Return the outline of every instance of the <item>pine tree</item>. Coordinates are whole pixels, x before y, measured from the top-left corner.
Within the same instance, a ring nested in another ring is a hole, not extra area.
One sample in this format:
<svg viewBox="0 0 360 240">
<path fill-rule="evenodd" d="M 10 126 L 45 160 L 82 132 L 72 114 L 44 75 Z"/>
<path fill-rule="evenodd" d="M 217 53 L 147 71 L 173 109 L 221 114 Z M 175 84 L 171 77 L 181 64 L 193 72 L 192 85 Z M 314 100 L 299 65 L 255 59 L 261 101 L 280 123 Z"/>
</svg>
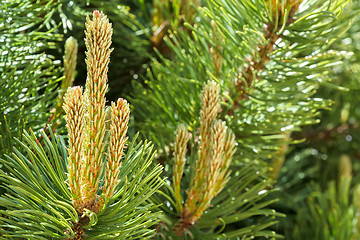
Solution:
<svg viewBox="0 0 360 240">
<path fill-rule="evenodd" d="M 107 75 L 111 49 L 112 26 L 107 17 L 102 12 L 94 11 L 92 21 L 88 16 L 86 22 L 85 41 L 87 50 L 86 61 L 88 73 L 85 90 L 80 87 L 69 87 L 63 99 L 68 139 L 68 149 L 65 145 L 64 140 L 61 136 L 54 136 L 50 128 L 50 138 L 42 131 L 41 140 L 32 132 L 24 132 L 24 142 L 18 141 L 24 152 L 15 148 L 13 153 L 0 160 L 9 173 L 0 172 L 0 178 L 7 193 L 0 197 L 0 204 L 6 210 L 0 210 L 0 218 L 1 236 L 7 239 L 15 239 L 19 238 L 34 239 L 115 239 L 151 238 L 155 230 L 149 228 L 158 221 L 157 212 L 150 212 L 156 206 L 148 199 L 162 184 L 160 177 L 162 166 L 150 166 L 154 155 L 151 144 L 147 142 L 136 143 L 134 139 L 129 145 L 129 149 L 123 159 L 124 151 L 127 145 L 127 132 L 130 110 L 126 100 L 120 99 L 106 108 Z M 105 119 L 109 110 L 111 119 Z M 105 121 L 109 121 L 109 130 Z"/>
<path fill-rule="evenodd" d="M 358 169 L 358 112 L 357 105 L 359 86 L 357 42 L 359 25 L 356 21 L 360 2 L 341 0 L 250 0 L 190 1 L 184 0 L 122 1 L 23 1 L 13 0 L 0 2 L 1 17 L 0 31 L 1 47 L 0 64 L 3 94 L 0 98 L 4 118 L 0 123 L 1 160 L 0 181 L 7 193 L 0 195 L 0 236 L 9 239 L 248 239 L 278 238 L 293 239 L 358 239 L 359 186 Z M 129 103 L 118 96 L 128 96 Z M 145 139 L 151 139 L 157 152 L 153 151 L 153 145 Z M 85 87 L 71 87 L 74 83 Z M 83 22 L 87 16 L 85 31 Z"/>
<path fill-rule="evenodd" d="M 271 198 L 257 202 L 256 193 L 265 191 L 277 177 L 285 158 L 285 154 L 289 143 L 295 143 L 291 136 L 293 131 L 300 131 L 300 127 L 318 122 L 319 109 L 329 108 L 330 102 L 313 96 L 320 87 L 328 84 L 328 80 L 331 76 L 330 68 L 342 59 L 342 53 L 330 50 L 332 43 L 348 29 L 354 15 L 346 1 L 227 1 L 223 1 L 207 1 L 204 7 L 197 9 L 197 22 L 184 24 L 185 31 L 178 30 L 171 32 L 165 41 L 173 53 L 172 59 L 167 59 L 159 52 L 159 60 L 154 60 L 151 69 L 147 75 L 148 81 L 145 87 L 136 84 L 132 100 L 135 112 L 135 124 L 141 131 L 150 136 L 162 151 L 165 165 L 171 165 L 173 148 L 171 144 L 175 140 L 174 133 L 179 122 L 186 124 L 193 137 L 192 147 L 204 138 L 201 132 L 199 138 L 197 130 L 202 121 L 197 115 L 201 106 L 198 97 L 202 89 L 202 84 L 210 79 L 220 84 L 222 105 L 219 118 L 225 120 L 236 136 L 238 146 L 230 168 L 234 172 L 230 175 L 230 179 L 245 173 L 236 172 L 245 166 L 258 170 L 268 169 L 262 173 L 265 180 L 260 177 L 254 181 L 267 183 L 248 197 L 254 201 L 254 206 L 262 206 L 255 215 L 268 215 L 266 208 Z M 217 237 L 236 237 L 245 238 L 260 235 L 270 237 L 271 233 L 261 231 L 262 226 L 268 226 L 275 222 L 262 225 L 257 229 L 255 227 L 249 236 L 247 231 L 252 225 L 252 221 L 259 222 L 259 218 L 252 215 L 250 209 L 248 217 L 244 219 L 226 212 L 226 196 L 220 197 L 218 201 L 215 197 L 212 205 L 224 210 L 211 215 L 212 208 L 208 209 L 209 216 L 216 217 L 210 220 L 205 213 L 194 227 L 184 227 L 190 236 L 195 234 L 202 225 L 202 221 L 207 222 L 205 229 L 216 226 L 225 226 L 223 230 L 211 229 Z M 191 182 L 198 169 L 192 164 L 196 158 L 196 150 L 191 150 L 188 170 L 184 170 L 187 183 Z M 240 186 L 245 187 L 241 182 L 229 181 L 222 191 L 235 192 Z M 184 219 L 183 215 L 170 207 L 165 211 Z M 244 193 L 228 196 L 238 203 Z M 239 212 L 248 212 L 235 203 L 232 207 Z M 254 183 L 249 182 L 247 189 L 250 193 Z M 183 192 L 183 199 L 192 195 L 188 192 Z M 167 170 L 168 178 L 176 173 Z"/>
</svg>

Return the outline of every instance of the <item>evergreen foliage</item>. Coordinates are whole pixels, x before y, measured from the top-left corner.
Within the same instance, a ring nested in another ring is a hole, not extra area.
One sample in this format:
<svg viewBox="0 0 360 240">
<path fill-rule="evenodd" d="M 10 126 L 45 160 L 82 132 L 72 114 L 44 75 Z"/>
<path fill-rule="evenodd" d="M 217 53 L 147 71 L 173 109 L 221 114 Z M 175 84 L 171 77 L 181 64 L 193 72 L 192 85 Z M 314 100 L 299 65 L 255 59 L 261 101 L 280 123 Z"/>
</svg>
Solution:
<svg viewBox="0 0 360 240">
<path fill-rule="evenodd" d="M 238 144 L 232 167 L 251 164 L 254 169 L 270 165 L 269 173 L 263 173 L 276 180 L 277 172 L 281 167 L 288 144 L 293 141 L 289 138 L 293 131 L 299 131 L 301 126 L 316 123 L 319 115 L 318 110 L 330 107 L 330 102 L 314 96 L 320 86 L 327 85 L 331 76 L 329 69 L 342 60 L 342 53 L 331 50 L 331 45 L 350 25 L 355 13 L 351 11 L 347 1 L 289 1 L 285 2 L 265 1 L 236 1 L 207 1 L 204 7 L 197 10 L 197 21 L 193 24 L 185 23 L 186 31 L 173 31 L 165 41 L 173 53 L 172 59 L 166 59 L 159 51 L 159 60 L 153 60 L 152 67 L 148 72 L 146 86 L 135 85 L 132 102 L 135 112 L 135 124 L 146 136 L 150 135 L 162 152 L 165 164 L 171 165 L 173 134 L 179 122 L 186 124 L 194 137 L 199 124 L 198 112 L 200 108 L 199 96 L 204 82 L 210 79 L 220 83 L 222 95 L 222 107 L 220 116 L 235 133 Z M 224 191 L 233 191 L 239 185 L 229 182 Z M 235 202 L 241 201 L 238 195 L 233 197 Z M 237 236 L 246 237 L 240 229 Z M 260 167 L 254 166 L 255 161 L 260 161 Z M 189 162 L 195 162 L 193 153 Z M 235 223 L 235 219 L 223 224 Z M 174 173 L 166 171 L 169 177 Z M 190 172 L 194 166 L 189 164 Z"/>
<path fill-rule="evenodd" d="M 0 197 L 0 239 L 203 239 L 321 239 L 354 240 L 359 238 L 359 141 L 359 56 L 359 0 L 203 0 L 158 0 L 146 1 L 86 0 L 35 1 L 5 0 L 0 3 L 0 111 L 0 182 L 5 192 Z M 90 19 L 84 35 L 84 18 L 97 9 L 93 14 L 95 21 L 101 15 L 101 24 L 89 28 Z M 117 98 L 130 95 L 131 118 L 127 101 Z M 111 63 L 108 58 L 113 31 Z M 105 94 L 116 103 L 106 104 Z M 71 87 L 74 82 L 86 88 Z M 113 25 L 103 19 L 104 13 Z"/>
<path fill-rule="evenodd" d="M 0 113 L 1 111 L 0 124 L 1 131 L 0 138 L 0 154 L 9 152 L 14 144 L 13 137 L 21 138 L 23 129 L 31 128 L 35 131 L 43 128 L 50 116 L 50 109 L 56 96 L 56 91 L 57 83 L 61 77 L 61 62 L 55 59 L 51 54 L 51 50 L 56 49 L 56 44 L 62 39 L 60 34 L 56 32 L 58 25 L 53 19 L 58 12 L 57 10 L 60 5 L 58 1 L 30 1 L 2 1 L 0 5 L 0 68 L 1 76 L 0 83 L 1 87 L 0 102 Z"/>
<path fill-rule="evenodd" d="M 293 239 L 315 238 L 316 239 L 359 239 L 359 218 L 358 214 L 359 200 L 359 185 L 354 186 L 354 188 L 351 187 L 351 183 L 352 179 L 351 174 L 351 165 L 349 169 L 345 169 L 345 172 L 340 173 L 340 178 L 336 184 L 334 181 L 329 182 L 328 187 L 325 192 L 322 192 L 319 186 L 313 186 L 314 189 L 310 189 L 311 194 L 305 207 L 301 208 L 298 213 L 298 222 L 293 234 Z M 340 164 L 345 165 L 351 164 L 350 161 L 345 156 L 340 163 Z M 349 161 L 347 164 L 343 160 Z M 340 165 L 340 169 L 345 166 Z M 331 212 L 327 210 L 332 209 Z"/>
<path fill-rule="evenodd" d="M 24 132 L 24 142 L 18 142 L 25 149 L 23 153 L 16 149 L 12 155 L 1 161 L 10 173 L 1 172 L 0 176 L 3 186 L 8 192 L 0 198 L 0 204 L 7 210 L 0 210 L 1 215 L 0 220 L 1 236 L 6 239 L 71 239 L 80 235 L 85 235 L 87 239 L 145 239 L 154 234 L 154 230 L 148 228 L 157 222 L 158 213 L 152 211 L 154 205 L 146 200 L 158 188 L 161 183 L 158 178 L 162 168 L 156 167 L 146 172 L 146 168 L 150 167 L 154 154 L 150 143 L 136 143 L 135 140 L 130 144 L 119 175 L 119 186 L 109 204 L 99 215 L 89 210 L 79 213 L 72 204 L 72 195 L 67 185 L 68 171 L 67 162 L 68 154 L 63 138 L 52 135 L 49 139 L 43 131 L 42 136 L 42 145 L 33 132 Z"/>
<path fill-rule="evenodd" d="M 1 236 L 7 239 L 16 239 L 20 238 L 33 239 L 149 239 L 156 231 L 149 228 L 158 221 L 158 212 L 151 212 L 156 206 L 148 199 L 163 183 L 159 176 L 162 170 L 160 165 L 151 165 L 154 154 L 151 143 L 135 143 L 136 138 L 132 141 L 124 160 L 122 158 L 127 139 L 126 135 L 129 116 L 129 107 L 126 100 L 119 99 L 116 104 L 112 103 L 109 130 L 106 129 L 106 121 L 105 95 L 107 88 L 107 72 L 110 59 L 112 28 L 107 16 L 94 10 L 92 21 L 88 16 L 86 23 L 86 61 L 88 73 L 84 94 L 80 87 L 68 88 L 63 104 L 68 131 L 68 147 L 66 147 L 62 137 L 55 137 L 50 129 L 51 141 L 42 130 L 41 141 L 31 130 L 31 134 L 24 132 L 24 142 L 18 141 L 24 152 L 16 148 L 11 156 L 6 154 L 7 159 L 1 159 L 0 162 L 6 166 L 8 173 L 0 171 L 2 186 L 7 192 L 0 199 L 1 206 L 6 209 L 0 211 Z M 67 86 L 70 79 L 65 78 Z"/>
<path fill-rule="evenodd" d="M 297 232 L 298 236 L 293 234 L 294 227 L 298 222 L 303 225 L 308 217 L 302 214 L 303 220 L 297 213 L 309 213 L 308 208 L 318 212 L 323 211 L 312 197 L 319 196 L 324 199 L 330 195 L 324 192 L 338 189 L 340 183 L 338 177 L 340 160 L 345 157 L 349 158 L 352 166 L 352 180 L 349 187 L 349 192 L 340 193 L 344 199 L 354 199 L 353 203 L 346 204 L 338 213 L 340 218 L 346 218 L 353 211 L 358 212 L 356 193 L 356 186 L 359 182 L 358 175 L 359 171 L 358 158 L 359 143 L 358 136 L 359 129 L 357 123 L 359 119 L 357 101 L 359 94 L 359 73 L 358 69 L 359 57 L 359 47 L 357 43 L 359 26 L 359 1 L 353 1 L 350 9 L 357 15 L 350 29 L 339 39 L 332 44 L 333 48 L 341 50 L 343 55 L 342 64 L 336 65 L 331 68 L 333 74 L 329 77 L 332 85 L 322 85 L 317 93 L 318 97 L 333 99 L 330 111 L 322 111 L 321 116 L 321 122 L 314 126 L 305 128 L 302 133 L 293 134 L 294 139 L 306 138 L 307 141 L 295 147 L 291 147 L 288 156 L 282 169 L 276 185 L 280 191 L 277 196 L 282 204 L 276 205 L 278 211 L 286 213 L 287 217 L 278 226 L 288 239 L 303 237 L 301 232 Z M 330 228 L 331 232 L 324 231 L 322 236 L 329 236 L 335 239 L 344 239 L 336 233 L 341 232 L 356 232 L 352 224 L 333 226 L 328 226 L 328 216 L 327 209 L 322 219 L 316 223 L 312 223 L 312 227 L 321 227 L 317 224 Z M 333 202 L 328 209 L 336 209 L 334 203 L 340 204 L 343 199 L 333 197 Z M 309 232 L 315 229 L 310 227 Z M 311 187 L 303 187 L 308 185 Z"/>
<path fill-rule="evenodd" d="M 194 26 L 186 25 L 193 31 L 190 36 L 185 32 L 173 33 L 167 41 L 174 54 L 174 59 L 154 62 L 148 76 L 148 90 L 139 86 L 135 88 L 132 102 L 134 106 L 136 123 L 139 129 L 149 132 L 156 143 L 162 148 L 170 142 L 178 122 L 184 122 L 194 129 L 199 123 L 196 118 L 200 106 L 197 98 L 200 94 L 203 82 L 212 79 L 220 83 L 223 94 L 223 104 L 222 115 L 233 127 L 235 133 L 241 136 L 241 155 L 252 159 L 262 157 L 266 158 L 276 150 L 274 143 L 278 139 L 284 138 L 281 133 L 287 130 L 299 130 L 299 126 L 316 122 L 317 109 L 328 107 L 328 103 L 318 98 L 311 98 L 321 82 L 326 82 L 326 74 L 329 68 L 341 59 L 340 53 L 328 50 L 329 44 L 350 26 L 352 15 L 345 12 L 346 1 L 327 2 L 307 2 L 308 8 L 296 10 L 294 6 L 283 6 L 283 8 L 293 9 L 295 15 L 290 17 L 285 14 L 277 19 L 274 15 L 282 11 L 270 8 L 269 3 L 260 1 L 253 4 L 248 1 L 237 2 L 229 1 L 209 2 L 208 7 L 198 12 L 199 24 Z M 234 84 L 239 84 L 239 90 L 235 89 Z M 255 117 L 258 113 L 262 116 Z M 279 2 L 278 8 L 282 8 Z"/>
</svg>

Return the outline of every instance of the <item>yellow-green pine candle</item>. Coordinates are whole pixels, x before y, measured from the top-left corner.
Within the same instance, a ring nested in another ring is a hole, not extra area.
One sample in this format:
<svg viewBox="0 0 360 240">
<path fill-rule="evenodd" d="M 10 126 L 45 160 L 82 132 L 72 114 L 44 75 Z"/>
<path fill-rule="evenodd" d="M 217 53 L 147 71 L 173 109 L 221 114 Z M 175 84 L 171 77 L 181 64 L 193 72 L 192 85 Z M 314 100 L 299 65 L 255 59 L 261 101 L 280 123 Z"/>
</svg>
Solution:
<svg viewBox="0 0 360 240">
<path fill-rule="evenodd" d="M 182 125 L 179 125 L 176 131 L 176 138 L 174 154 L 173 176 L 173 181 L 175 196 L 177 203 L 179 212 L 182 212 L 182 200 L 180 190 L 181 180 L 183 173 L 184 169 L 186 152 L 187 148 L 187 143 L 189 139 L 189 134 L 187 130 L 186 129 L 185 125 L 181 124 Z"/>
<path fill-rule="evenodd" d="M 76 64 L 77 58 L 78 44 L 76 39 L 72 37 L 70 37 L 66 40 L 65 44 L 65 48 L 64 69 L 64 75 L 65 79 L 62 83 L 62 87 L 61 88 L 66 90 L 69 87 L 73 84 L 75 76 Z"/>
<path fill-rule="evenodd" d="M 196 164 L 196 171 L 190 188 L 187 192 L 188 194 L 188 198 L 185 207 L 186 214 L 196 211 L 196 205 L 197 201 L 202 198 L 201 193 L 202 195 L 201 186 L 205 183 L 206 179 L 207 171 L 209 163 L 208 155 L 210 154 L 210 150 L 209 141 L 211 136 L 210 132 L 210 128 L 212 124 L 217 117 L 218 113 L 220 109 L 220 103 L 219 96 L 220 88 L 218 84 L 214 81 L 208 81 L 204 86 L 201 96 L 200 126 L 200 142 L 198 154 L 198 158 Z"/>
<path fill-rule="evenodd" d="M 117 186 L 119 181 L 118 177 L 120 172 L 121 162 L 122 157 L 125 146 L 127 139 L 126 134 L 127 134 L 129 118 L 130 110 L 129 105 L 125 99 L 119 98 L 116 104 L 112 102 L 111 109 L 110 138 L 108 159 L 106 167 L 105 180 L 103 189 L 103 193 L 105 204 L 113 194 Z"/>
<path fill-rule="evenodd" d="M 58 104 L 55 110 L 54 118 L 56 119 L 60 117 L 61 111 L 61 107 L 63 106 L 64 98 L 63 100 L 64 95 L 68 88 L 72 86 L 74 81 L 77 57 L 78 46 L 76 38 L 70 37 L 66 40 L 65 45 L 64 66 L 64 80 L 62 81 L 61 88 L 59 94 Z"/>
<path fill-rule="evenodd" d="M 87 16 L 85 27 L 86 25 L 85 36 L 86 54 L 87 76 L 85 93 L 86 103 L 86 113 L 85 117 L 86 123 L 86 133 L 84 137 L 85 141 L 84 148 L 84 153 L 85 165 L 83 173 L 83 179 L 82 194 L 86 202 L 85 206 L 90 209 L 94 206 L 97 196 L 96 194 L 98 189 L 102 170 L 106 128 L 105 127 L 105 105 L 106 101 L 105 96 L 108 87 L 107 83 L 108 79 L 108 66 L 112 49 L 110 49 L 111 42 L 111 38 L 113 31 L 112 26 L 107 18 L 103 13 L 96 10 L 94 11 L 92 20 Z"/>
<path fill-rule="evenodd" d="M 215 195 L 216 187 L 221 170 L 220 167 L 224 158 L 224 149 L 226 133 L 226 127 L 225 122 L 219 120 L 215 120 L 211 128 L 211 134 L 210 141 L 208 141 L 209 146 L 210 144 L 211 153 L 208 157 L 209 161 L 208 160 L 209 164 L 205 166 L 207 174 L 204 184 L 202 184 L 201 189 L 202 194 L 198 204 L 193 214 L 190 222 L 195 223 L 209 206 L 211 201 Z"/>
<path fill-rule="evenodd" d="M 84 107 L 82 91 L 81 87 L 74 87 L 68 89 L 65 95 L 64 100 L 64 105 L 63 107 L 65 112 L 66 126 L 68 130 L 68 141 L 69 145 L 68 152 L 69 155 L 68 160 L 68 183 L 72 196 L 73 203 L 75 208 L 79 210 L 81 203 L 81 194 L 80 189 L 81 185 L 82 151 L 83 147 L 84 131 Z"/>
<path fill-rule="evenodd" d="M 351 160 L 349 156 L 345 154 L 343 154 L 340 156 L 339 167 L 339 178 L 346 177 L 351 177 L 352 175 L 352 164 Z"/>
<path fill-rule="evenodd" d="M 220 168 L 220 172 L 217 183 L 215 188 L 215 192 L 214 196 L 218 195 L 228 181 L 230 172 L 229 173 L 228 169 L 230 166 L 232 158 L 236 150 L 235 146 L 236 146 L 235 136 L 233 132 L 228 128 L 226 132 L 226 134 L 224 146 L 224 154 L 222 162 Z"/>
</svg>

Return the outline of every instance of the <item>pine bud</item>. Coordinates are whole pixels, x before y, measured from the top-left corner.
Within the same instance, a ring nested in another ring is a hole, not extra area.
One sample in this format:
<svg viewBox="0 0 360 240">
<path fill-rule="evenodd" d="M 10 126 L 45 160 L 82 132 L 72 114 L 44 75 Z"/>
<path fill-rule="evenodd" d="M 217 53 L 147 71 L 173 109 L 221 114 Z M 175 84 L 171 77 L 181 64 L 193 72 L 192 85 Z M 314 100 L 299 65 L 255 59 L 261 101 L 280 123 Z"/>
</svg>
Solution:
<svg viewBox="0 0 360 240">
<path fill-rule="evenodd" d="M 84 156 L 85 162 L 84 164 L 82 193 L 83 197 L 88 202 L 84 205 L 93 205 L 97 198 L 96 194 L 98 189 L 103 165 L 102 158 L 105 148 L 105 136 L 106 132 L 105 123 L 105 105 L 106 101 L 105 96 L 108 87 L 107 82 L 107 78 L 108 66 L 112 49 L 110 49 L 112 32 L 112 26 L 107 17 L 102 12 L 94 11 L 92 21 L 88 16 L 86 20 L 85 43 L 87 49 L 86 54 L 87 75 L 85 95 L 86 109 L 86 113 L 85 117 L 86 125 L 84 151 Z"/>
<path fill-rule="evenodd" d="M 126 100 L 119 98 L 115 106 L 115 103 L 112 103 L 111 108 L 111 112 L 110 139 L 108 161 L 107 161 L 105 177 L 105 182 L 103 190 L 103 196 L 105 199 L 105 203 L 113 194 L 117 186 L 119 180 L 118 178 L 120 171 L 121 164 L 121 160 L 127 139 L 126 135 L 127 133 L 129 118 L 130 110 L 129 105 Z"/>
<path fill-rule="evenodd" d="M 221 166 L 224 160 L 224 149 L 226 133 L 226 127 L 225 122 L 219 120 L 215 120 L 211 128 L 211 136 L 209 144 L 211 147 L 211 154 L 209 157 L 209 162 L 207 166 L 207 174 L 205 183 L 201 186 L 202 198 L 199 202 L 198 206 L 193 214 L 191 222 L 194 223 L 203 213 L 210 205 L 211 200 L 215 197 L 216 189 L 221 171 Z"/>
<path fill-rule="evenodd" d="M 69 153 L 68 162 L 68 182 L 70 190 L 71 191 L 74 205 L 77 209 L 78 205 L 77 202 L 81 196 L 80 192 L 81 176 L 81 167 L 83 143 L 84 127 L 84 106 L 83 102 L 82 89 L 79 87 L 72 87 L 74 88 L 69 88 L 65 95 L 64 100 L 64 105 L 63 107 L 66 114 L 65 117 L 67 123 L 66 126 L 68 130 L 69 144 L 68 155 Z"/>
<path fill-rule="evenodd" d="M 204 86 L 203 91 L 201 95 L 201 100 L 200 123 L 200 136 L 201 140 L 199 148 L 200 149 L 199 164 L 199 168 L 203 170 L 206 165 L 206 159 L 210 152 L 210 146 L 207 142 L 210 140 L 211 136 L 210 128 L 213 123 L 217 117 L 218 113 L 220 110 L 220 101 L 219 96 L 220 88 L 218 84 L 214 81 L 208 81 Z M 201 174 L 203 175 L 203 171 Z"/>
<path fill-rule="evenodd" d="M 340 156 L 339 167 L 339 177 L 351 177 L 352 175 L 352 165 L 351 160 L 349 156 L 345 154 L 343 154 Z"/>
<path fill-rule="evenodd" d="M 66 40 L 65 44 L 65 48 L 64 67 L 64 72 L 65 78 L 62 84 L 61 90 L 62 89 L 66 89 L 71 86 L 72 86 L 74 81 L 77 58 L 78 44 L 76 39 L 72 37 L 70 37 Z"/>
<path fill-rule="evenodd" d="M 211 125 L 216 118 L 220 109 L 220 105 L 219 96 L 220 88 L 218 84 L 214 81 L 208 81 L 204 86 L 204 88 L 201 94 L 201 100 L 200 123 L 200 134 L 202 138 L 205 138 L 210 136 L 210 129 Z"/>
<path fill-rule="evenodd" d="M 200 141 L 198 154 L 198 158 L 196 164 L 196 171 L 190 188 L 187 192 L 188 194 L 188 198 L 186 204 L 187 211 L 192 212 L 196 210 L 196 202 L 203 197 L 201 194 L 202 185 L 204 184 L 209 164 L 209 160 L 210 148 L 209 141 L 211 137 L 210 128 L 217 116 L 220 109 L 220 103 L 219 96 L 220 88 L 218 84 L 214 81 L 208 81 L 205 85 L 200 97 L 201 99 L 200 124 Z"/>
<path fill-rule="evenodd" d="M 223 160 L 221 161 L 219 177 L 215 188 L 215 192 L 214 194 L 215 196 L 219 194 L 229 180 L 229 174 L 228 170 L 230 166 L 232 158 L 236 150 L 235 146 L 236 146 L 235 136 L 231 129 L 227 129 L 224 144 L 224 153 Z"/>
<path fill-rule="evenodd" d="M 180 190 L 181 180 L 183 173 L 184 169 L 186 152 L 187 148 L 187 143 L 189 139 L 189 134 L 187 130 L 186 129 L 185 125 L 181 124 L 182 125 L 179 125 L 176 131 L 176 138 L 174 156 L 175 162 L 174 160 L 173 171 L 173 181 L 175 196 L 179 205 L 179 211 L 182 212 L 182 203 L 181 205 L 182 200 Z"/>
<path fill-rule="evenodd" d="M 66 40 L 65 45 L 64 66 L 64 78 L 61 84 L 61 87 L 59 93 L 57 106 L 56 106 L 54 114 L 54 119 L 57 120 L 60 116 L 62 112 L 62 108 L 64 101 L 64 95 L 68 88 L 72 86 L 75 77 L 75 73 L 77 57 L 78 44 L 76 39 L 72 37 L 70 37 Z"/>
<path fill-rule="evenodd" d="M 198 158 L 196 164 L 196 171 L 192 182 L 189 189 L 187 190 L 188 198 L 185 204 L 185 208 L 183 212 L 183 223 L 194 224 L 211 204 L 212 199 L 221 191 L 229 179 L 228 169 L 230 165 L 232 157 L 235 152 L 235 137 L 231 130 L 227 128 L 225 122 L 216 119 L 220 107 L 219 96 L 219 85 L 213 81 L 209 81 L 204 87 L 201 97 L 202 108 L 200 114 L 200 140 L 198 154 Z"/>
</svg>

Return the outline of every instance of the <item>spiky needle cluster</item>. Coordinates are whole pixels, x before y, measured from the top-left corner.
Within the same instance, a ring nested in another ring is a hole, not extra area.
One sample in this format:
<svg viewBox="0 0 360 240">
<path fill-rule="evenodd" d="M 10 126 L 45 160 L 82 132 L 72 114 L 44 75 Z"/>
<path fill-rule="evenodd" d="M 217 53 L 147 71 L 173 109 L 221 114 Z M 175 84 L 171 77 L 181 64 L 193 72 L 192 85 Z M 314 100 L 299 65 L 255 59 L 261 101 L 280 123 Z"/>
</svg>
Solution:
<svg viewBox="0 0 360 240">
<path fill-rule="evenodd" d="M 105 141 L 106 136 L 105 115 L 106 117 L 105 105 L 106 101 L 105 96 L 108 87 L 107 78 L 108 66 L 112 49 L 110 49 L 112 32 L 112 26 L 108 19 L 102 12 L 94 11 L 92 21 L 88 16 L 86 22 L 85 40 L 86 50 L 87 79 L 84 94 L 81 88 L 77 87 L 69 88 L 65 97 L 64 108 L 66 115 L 67 128 L 69 133 L 69 174 L 68 176 L 69 186 L 73 199 L 73 203 L 78 212 L 82 213 L 85 208 L 96 213 L 106 204 L 113 194 L 117 186 L 123 152 L 127 138 L 126 136 L 129 117 L 129 105 L 126 100 L 120 99 L 111 105 L 110 141 L 108 147 Z M 98 195 L 100 188 L 100 180 L 106 160 L 106 166 L 104 184 L 101 196 Z"/>
<path fill-rule="evenodd" d="M 211 200 L 221 191 L 229 179 L 229 172 L 227 171 L 230 165 L 232 157 L 235 152 L 235 138 L 233 132 L 227 128 L 225 122 L 217 119 L 218 113 L 220 109 L 219 91 L 219 86 L 215 81 L 210 81 L 205 84 L 201 97 L 200 126 L 200 140 L 198 152 L 198 156 L 196 164 L 195 173 L 190 186 L 187 192 L 188 197 L 182 212 L 183 216 L 182 222 L 183 228 L 196 222 L 210 205 Z M 186 144 L 188 140 L 188 134 L 183 124 L 177 128 L 177 136 L 175 146 L 174 183 L 175 194 L 178 202 L 181 203 L 180 186 L 181 177 L 183 173 L 185 152 L 186 152 Z M 180 228 L 177 226 L 176 231 Z"/>
</svg>

